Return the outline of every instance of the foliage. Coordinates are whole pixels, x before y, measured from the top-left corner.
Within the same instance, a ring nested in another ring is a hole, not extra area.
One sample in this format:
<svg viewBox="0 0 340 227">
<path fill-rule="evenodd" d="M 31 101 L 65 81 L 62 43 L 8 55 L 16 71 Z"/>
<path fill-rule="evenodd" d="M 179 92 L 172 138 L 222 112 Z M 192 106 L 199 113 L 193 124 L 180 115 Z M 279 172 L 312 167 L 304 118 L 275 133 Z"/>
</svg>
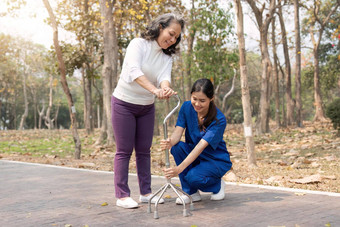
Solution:
<svg viewBox="0 0 340 227">
<path fill-rule="evenodd" d="M 176 13 L 181 14 L 185 11 L 181 0 L 168 1 L 164 0 L 150 1 L 143 0 L 135 1 L 117 0 L 115 6 L 114 18 L 116 25 L 117 35 L 119 42 L 120 48 L 126 48 L 128 44 L 133 38 L 138 37 L 148 24 L 159 15 L 166 13 Z"/>
<path fill-rule="evenodd" d="M 338 131 L 337 135 L 340 136 L 340 98 L 337 98 L 327 106 L 326 110 L 326 114 L 331 120 L 333 124 L 334 129 L 338 130 Z"/>
<path fill-rule="evenodd" d="M 230 5 L 227 10 L 219 7 L 218 2 L 214 0 L 204 1 L 199 1 L 198 6 L 195 10 L 195 19 L 189 30 L 196 31 L 197 36 L 194 48 L 193 56 L 188 56 L 193 63 L 192 66 L 192 78 L 195 80 L 202 77 L 212 79 L 215 85 L 216 86 L 225 81 L 226 78 L 230 78 L 233 72 L 232 68 L 238 61 L 238 56 L 235 50 L 230 50 L 230 44 L 233 40 L 232 35 L 233 23 L 230 11 Z"/>
</svg>

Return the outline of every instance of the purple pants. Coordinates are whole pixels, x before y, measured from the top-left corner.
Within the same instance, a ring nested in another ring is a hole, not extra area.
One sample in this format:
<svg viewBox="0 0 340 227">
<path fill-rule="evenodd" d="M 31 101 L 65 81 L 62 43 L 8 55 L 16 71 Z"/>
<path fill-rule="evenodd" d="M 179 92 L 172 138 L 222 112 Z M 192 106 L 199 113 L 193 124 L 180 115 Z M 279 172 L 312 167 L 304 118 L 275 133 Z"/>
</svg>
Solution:
<svg viewBox="0 0 340 227">
<path fill-rule="evenodd" d="M 115 194 L 116 198 L 130 197 L 130 191 L 128 183 L 129 162 L 134 148 L 135 150 L 137 174 L 141 196 L 150 193 L 151 193 L 151 178 L 150 155 L 150 149 L 152 144 L 155 112 L 154 104 L 148 105 L 138 105 L 125 102 L 112 96 L 111 102 L 112 116 L 112 122 L 116 145 L 116 153 L 114 161 L 114 176 Z"/>
</svg>

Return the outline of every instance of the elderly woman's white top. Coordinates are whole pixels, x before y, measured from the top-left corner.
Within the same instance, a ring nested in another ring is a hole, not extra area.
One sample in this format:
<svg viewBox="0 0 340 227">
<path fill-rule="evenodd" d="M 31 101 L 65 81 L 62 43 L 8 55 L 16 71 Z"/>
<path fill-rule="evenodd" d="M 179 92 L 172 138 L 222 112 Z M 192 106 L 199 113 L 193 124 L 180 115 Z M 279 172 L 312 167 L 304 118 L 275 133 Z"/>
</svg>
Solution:
<svg viewBox="0 0 340 227">
<path fill-rule="evenodd" d="M 142 38 L 134 38 L 128 46 L 123 64 L 122 71 L 117 85 L 113 93 L 113 96 L 123 101 L 134 104 L 147 105 L 154 103 L 154 95 L 149 91 L 140 86 L 135 80 L 137 78 L 144 75 L 153 84 L 157 87 L 159 87 L 161 82 L 165 80 L 171 82 L 171 78 L 172 60 L 171 56 L 164 54 L 161 48 L 156 41 L 149 41 Z"/>
</svg>

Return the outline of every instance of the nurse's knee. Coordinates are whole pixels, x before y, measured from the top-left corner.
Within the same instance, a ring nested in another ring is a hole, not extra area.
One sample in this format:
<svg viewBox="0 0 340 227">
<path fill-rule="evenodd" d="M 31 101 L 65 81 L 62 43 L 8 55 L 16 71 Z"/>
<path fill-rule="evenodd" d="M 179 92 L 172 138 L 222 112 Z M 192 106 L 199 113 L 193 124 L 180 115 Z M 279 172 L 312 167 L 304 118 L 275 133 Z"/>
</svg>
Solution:
<svg viewBox="0 0 340 227">
<path fill-rule="evenodd" d="M 190 185 L 193 187 L 198 188 L 200 188 L 206 184 L 206 180 L 207 181 L 205 176 L 200 176 L 194 173 L 192 172 L 194 171 L 189 171 L 187 175 L 186 174 L 185 179 L 188 183 Z"/>
</svg>

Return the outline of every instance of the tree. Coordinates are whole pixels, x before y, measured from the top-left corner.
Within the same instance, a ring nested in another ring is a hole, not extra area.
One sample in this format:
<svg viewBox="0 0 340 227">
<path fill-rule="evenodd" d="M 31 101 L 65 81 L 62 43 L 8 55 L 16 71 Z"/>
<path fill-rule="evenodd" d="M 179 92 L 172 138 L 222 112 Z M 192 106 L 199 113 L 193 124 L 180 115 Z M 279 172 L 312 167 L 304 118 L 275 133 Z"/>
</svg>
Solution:
<svg viewBox="0 0 340 227">
<path fill-rule="evenodd" d="M 71 121 L 72 133 L 75 144 L 75 157 L 76 159 L 80 159 L 81 151 L 81 142 L 78 134 L 77 127 L 76 111 L 75 108 L 71 93 L 70 92 L 66 78 L 66 69 L 65 64 L 63 58 L 62 51 L 59 44 L 58 37 L 58 29 L 56 19 L 53 12 L 48 0 L 43 0 L 43 2 L 49 14 L 53 30 L 53 37 L 54 47 L 56 52 L 59 65 L 59 68 L 61 76 L 61 83 L 65 94 L 66 94 L 68 102 L 70 117 Z"/>
<path fill-rule="evenodd" d="M 76 35 L 76 44 L 67 44 L 65 50 L 69 50 L 69 53 L 64 60 L 71 66 L 66 68 L 72 69 L 72 74 L 75 69 L 81 70 L 84 99 L 84 122 L 87 134 L 92 133 L 94 128 L 94 118 L 92 94 L 92 85 L 94 80 L 100 76 L 100 71 L 98 69 L 102 64 L 101 58 L 102 54 L 100 16 L 99 7 L 95 1 L 85 0 L 63 0 L 58 5 L 58 14 L 61 18 L 60 20 L 66 21 L 64 28 Z"/>
<path fill-rule="evenodd" d="M 257 7 L 256 0 L 247 0 L 247 1 L 251 8 L 255 16 L 258 28 L 260 32 L 260 46 L 262 62 L 261 88 L 261 95 L 259 108 L 260 110 L 257 121 L 257 133 L 261 134 L 269 131 L 269 81 L 271 69 L 272 65 L 269 57 L 268 44 L 267 40 L 268 38 L 268 31 L 269 25 L 273 17 L 276 7 L 276 0 L 270 0 L 268 12 L 266 13 L 264 19 L 264 12 L 266 4 L 264 1 L 261 9 Z"/>
<path fill-rule="evenodd" d="M 285 85 L 286 89 L 285 93 L 286 99 L 286 113 L 287 125 L 292 125 L 294 121 L 294 116 L 293 118 L 295 102 L 292 97 L 291 76 L 291 67 L 289 53 L 287 37 L 287 33 L 284 20 L 284 16 L 282 12 L 283 3 L 282 0 L 279 0 L 278 5 L 278 14 L 281 30 L 282 42 L 284 55 L 285 63 L 285 80 L 286 84 Z"/>
<path fill-rule="evenodd" d="M 23 82 L 23 86 L 24 102 L 24 106 L 25 106 L 23 115 L 22 116 L 20 121 L 19 130 L 23 130 L 26 119 L 28 115 L 28 106 L 27 89 L 27 76 L 29 68 L 26 65 L 26 68 L 24 63 L 23 66 L 27 69 L 24 69 L 22 74 Z M 27 56 L 23 57 L 26 58 L 26 57 Z"/>
<path fill-rule="evenodd" d="M 53 126 L 54 126 L 53 122 L 51 118 L 51 114 L 53 103 L 53 76 L 51 73 L 50 77 L 49 86 L 49 101 L 48 106 L 46 112 L 45 116 L 44 114 L 45 125 L 46 125 L 49 130 L 50 128 L 50 130 L 54 128 Z"/>
<path fill-rule="evenodd" d="M 279 91 L 280 93 L 279 86 L 278 66 L 278 64 L 277 66 L 278 61 L 276 45 L 276 41 L 275 22 L 275 16 L 271 24 L 272 30 L 272 42 L 273 62 L 273 66 L 272 71 L 274 87 L 275 101 L 275 119 L 277 127 L 279 127 L 281 126 L 280 119 L 280 98 Z"/>
<path fill-rule="evenodd" d="M 244 135 L 246 140 L 247 158 L 249 167 L 256 167 L 255 149 L 252 131 L 252 120 L 250 104 L 250 98 L 248 82 L 248 78 L 246 60 L 245 41 L 244 36 L 244 32 L 243 13 L 242 6 L 240 0 L 234 0 L 235 6 L 235 10 L 237 17 L 237 34 L 238 40 L 239 56 L 240 72 L 241 78 L 242 102 L 244 122 Z"/>
<path fill-rule="evenodd" d="M 322 37 L 326 27 L 328 24 L 331 17 L 336 11 L 340 4 L 339 0 L 328 0 L 326 1 L 314 0 L 312 4 L 303 6 L 308 9 L 308 16 L 305 18 L 304 23 L 308 29 L 312 42 L 313 46 L 313 53 L 314 79 L 314 98 L 315 112 L 314 121 L 324 121 L 326 120 L 324 112 L 323 101 L 321 93 L 320 83 L 319 74 L 320 76 L 319 54 Z"/>
<path fill-rule="evenodd" d="M 185 75 L 187 83 L 187 88 L 185 93 L 185 89 L 184 82 L 182 87 L 184 96 L 186 100 L 190 100 L 190 92 L 192 84 L 191 77 L 191 69 L 193 62 L 192 56 L 193 52 L 193 48 L 197 29 L 195 25 L 196 17 L 195 1 L 191 0 L 191 4 L 190 17 L 189 23 L 187 23 L 191 25 L 188 30 L 187 28 L 189 35 L 188 33 L 187 43 L 188 43 L 186 52 L 184 57 L 186 66 L 185 69 Z"/>
<path fill-rule="evenodd" d="M 107 120 L 103 121 L 102 132 L 106 129 L 107 137 L 107 144 L 112 146 L 113 142 L 113 131 L 111 117 L 111 104 L 112 84 L 112 80 L 117 77 L 118 43 L 117 44 L 116 28 L 113 20 L 113 16 L 114 8 L 115 1 L 104 0 L 100 0 L 100 8 L 102 16 L 103 33 L 104 45 L 104 64 L 102 69 L 103 91 L 103 101 L 104 111 L 105 116 L 102 118 Z"/>
<path fill-rule="evenodd" d="M 231 29 L 233 28 L 230 10 L 231 6 L 229 6 L 227 10 L 220 8 L 216 0 L 210 0 L 208 1 L 199 1 L 197 6 L 194 13 L 195 17 L 191 26 L 189 35 L 196 35 L 194 43 L 189 43 L 193 45 L 192 51 L 186 52 L 192 56 L 184 56 L 187 60 L 186 71 L 190 70 L 190 78 L 195 80 L 196 79 L 204 77 L 212 80 L 216 89 L 215 95 L 216 97 L 216 102 L 219 102 L 219 93 L 224 92 L 219 89 L 221 84 L 225 82 L 227 78 L 233 77 L 233 67 L 238 60 L 238 57 L 234 50 L 229 50 L 227 46 L 227 42 L 232 42 Z"/>
<path fill-rule="evenodd" d="M 296 109 L 296 122 L 298 127 L 302 127 L 303 126 L 302 115 L 302 110 L 301 89 L 301 48 L 300 27 L 300 9 L 299 2 L 298 0 L 294 0 L 294 16 L 295 36 L 295 62 L 295 89 Z"/>
</svg>

